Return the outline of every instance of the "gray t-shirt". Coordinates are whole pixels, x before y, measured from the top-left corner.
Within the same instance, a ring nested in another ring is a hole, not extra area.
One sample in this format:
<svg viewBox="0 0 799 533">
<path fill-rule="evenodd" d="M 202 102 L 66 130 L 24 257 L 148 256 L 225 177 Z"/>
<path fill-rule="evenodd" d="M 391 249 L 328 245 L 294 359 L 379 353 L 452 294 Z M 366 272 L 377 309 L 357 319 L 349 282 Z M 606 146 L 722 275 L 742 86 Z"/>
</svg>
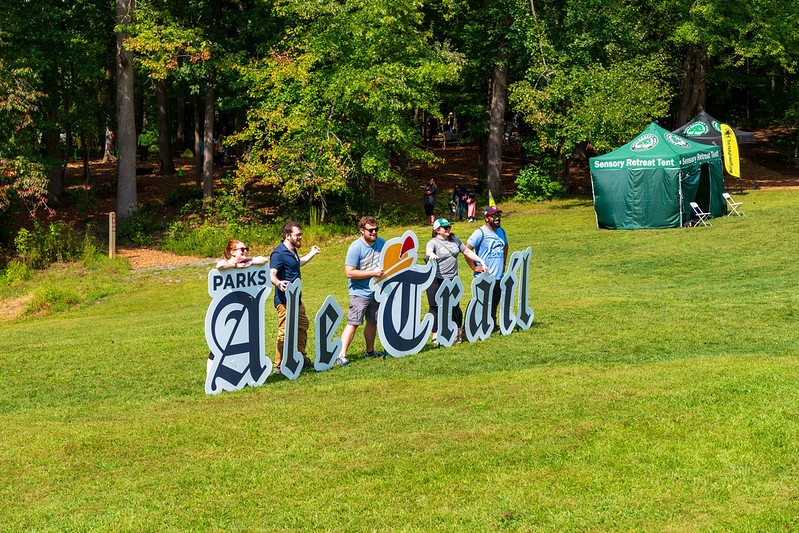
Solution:
<svg viewBox="0 0 799 533">
<path fill-rule="evenodd" d="M 436 277 L 440 279 L 450 279 L 457 276 L 458 270 L 457 255 L 465 250 L 465 246 L 458 237 L 452 235 L 452 241 L 437 238 L 433 238 L 426 244 L 426 252 L 431 252 L 439 257 Z"/>
</svg>

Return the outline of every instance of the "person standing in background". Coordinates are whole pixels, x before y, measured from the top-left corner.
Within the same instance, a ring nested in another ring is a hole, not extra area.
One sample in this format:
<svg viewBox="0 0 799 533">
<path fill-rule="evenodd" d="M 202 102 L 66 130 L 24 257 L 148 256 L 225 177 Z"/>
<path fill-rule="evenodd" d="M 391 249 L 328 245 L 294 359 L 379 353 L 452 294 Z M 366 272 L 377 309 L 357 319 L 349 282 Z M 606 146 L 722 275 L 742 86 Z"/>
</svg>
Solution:
<svg viewBox="0 0 799 533">
<path fill-rule="evenodd" d="M 423 205 L 428 225 L 432 226 L 434 221 L 434 211 L 437 191 L 436 178 L 431 177 L 428 184 L 423 191 Z"/>
</svg>

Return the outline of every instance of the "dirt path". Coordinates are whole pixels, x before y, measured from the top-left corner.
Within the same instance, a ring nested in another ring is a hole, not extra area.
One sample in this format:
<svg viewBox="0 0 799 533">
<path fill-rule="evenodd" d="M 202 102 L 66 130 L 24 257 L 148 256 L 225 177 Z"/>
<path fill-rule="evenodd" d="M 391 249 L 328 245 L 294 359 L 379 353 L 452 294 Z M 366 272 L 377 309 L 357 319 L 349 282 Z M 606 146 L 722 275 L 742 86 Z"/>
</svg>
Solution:
<svg viewBox="0 0 799 533">
<path fill-rule="evenodd" d="M 144 248 L 117 247 L 117 255 L 126 258 L 131 264 L 132 269 L 135 270 L 152 267 L 200 262 L 206 261 L 210 264 L 214 261 L 211 259 L 203 259 L 191 256 L 181 256 L 157 250 Z"/>
</svg>

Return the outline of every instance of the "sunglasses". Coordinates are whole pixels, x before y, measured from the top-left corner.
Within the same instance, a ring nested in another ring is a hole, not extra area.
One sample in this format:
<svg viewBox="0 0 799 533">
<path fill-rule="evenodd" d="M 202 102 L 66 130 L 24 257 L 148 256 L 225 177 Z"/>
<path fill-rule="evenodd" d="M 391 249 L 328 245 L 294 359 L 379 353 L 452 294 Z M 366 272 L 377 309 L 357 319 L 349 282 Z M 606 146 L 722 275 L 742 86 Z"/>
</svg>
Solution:
<svg viewBox="0 0 799 533">
<path fill-rule="evenodd" d="M 501 219 L 502 215 L 500 214 L 492 214 L 494 215 L 489 215 L 490 218 L 499 219 Z"/>
<path fill-rule="evenodd" d="M 363 228 L 364 230 L 365 231 L 369 233 L 377 233 L 379 229 L 380 228 L 377 227 L 373 228 Z"/>
<path fill-rule="evenodd" d="M 245 247 L 238 247 L 235 249 L 244 253 L 248 253 L 249 252 L 249 248 Z"/>
</svg>

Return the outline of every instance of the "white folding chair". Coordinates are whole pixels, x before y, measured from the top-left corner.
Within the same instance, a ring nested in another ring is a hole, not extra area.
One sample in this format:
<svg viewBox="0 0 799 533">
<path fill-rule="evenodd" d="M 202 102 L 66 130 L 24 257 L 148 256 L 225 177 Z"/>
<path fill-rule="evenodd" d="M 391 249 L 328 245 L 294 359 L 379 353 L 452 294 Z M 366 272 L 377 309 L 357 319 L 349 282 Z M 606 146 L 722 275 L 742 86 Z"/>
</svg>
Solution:
<svg viewBox="0 0 799 533">
<path fill-rule="evenodd" d="M 690 206 L 692 209 L 694 216 L 698 217 L 698 221 L 697 225 L 701 224 L 705 226 L 712 225 L 712 224 L 709 220 L 710 213 L 703 212 L 702 210 L 696 202 L 690 202 Z"/>
<path fill-rule="evenodd" d="M 743 202 L 738 202 L 734 201 L 729 193 L 723 193 L 723 197 L 724 197 L 730 209 L 727 214 L 727 216 L 731 216 L 732 214 L 736 214 L 736 216 L 740 216 L 745 215 L 742 211 L 738 209 L 738 206 L 742 205 Z"/>
</svg>

